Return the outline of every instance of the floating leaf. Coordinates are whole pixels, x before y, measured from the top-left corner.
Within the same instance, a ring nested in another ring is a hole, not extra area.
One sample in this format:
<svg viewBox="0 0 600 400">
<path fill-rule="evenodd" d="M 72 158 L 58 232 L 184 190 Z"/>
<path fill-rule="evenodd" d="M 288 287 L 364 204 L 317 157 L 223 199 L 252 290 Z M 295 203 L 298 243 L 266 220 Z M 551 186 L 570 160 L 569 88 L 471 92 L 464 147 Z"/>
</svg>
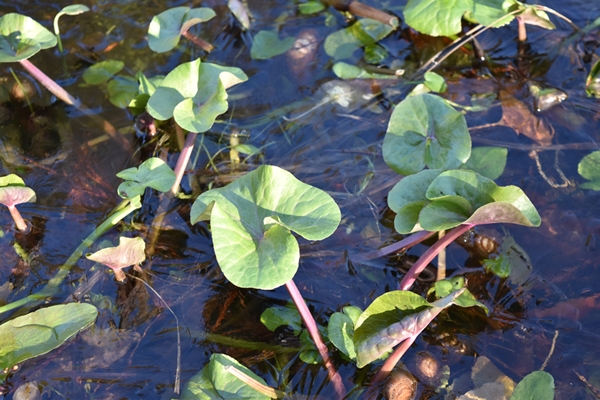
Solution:
<svg viewBox="0 0 600 400">
<path fill-rule="evenodd" d="M 470 157 L 465 164 L 460 167 L 462 169 L 468 169 L 474 171 L 487 178 L 494 180 L 500 177 L 504 171 L 507 161 L 508 148 L 492 147 L 487 147 L 483 146 L 473 148 Z"/>
<path fill-rule="evenodd" d="M 210 20 L 216 15 L 212 9 L 203 7 L 191 9 L 188 7 L 174 7 L 163 12 L 153 17 L 148 30 L 148 43 L 150 48 L 154 51 L 159 53 L 169 51 L 179 44 L 180 36 L 192 26 L 196 24 Z"/>
<path fill-rule="evenodd" d="M 261 289 L 272 289 L 283 285 L 295 275 L 299 261 L 299 246 L 290 230 L 309 240 L 321 240 L 331 235 L 340 223 L 341 215 L 338 206 L 328 194 L 298 180 L 290 173 L 280 168 L 272 166 L 261 166 L 225 187 L 211 190 L 202 194 L 193 204 L 190 217 L 192 223 L 210 219 L 216 257 L 225 276 L 234 284 L 241 287 L 249 287 Z"/>
<path fill-rule="evenodd" d="M 471 152 L 471 140 L 464 116 L 456 111 L 440 98 L 434 95 L 424 94 L 410 97 L 401 102 L 394 110 L 390 119 L 383 146 L 383 154 L 385 162 L 398 173 L 405 175 L 415 174 L 427 166 L 431 169 L 449 169 L 458 167 L 468 160 Z"/>
<path fill-rule="evenodd" d="M 200 373 L 194 375 L 186 385 L 181 395 L 181 400 L 200 400 L 223 399 L 239 399 L 268 400 L 271 398 L 260 393 L 245 383 L 228 372 L 227 367 L 232 367 L 237 369 L 246 375 L 266 386 L 266 382 L 247 368 L 231 357 L 224 354 L 212 354 L 209 362 Z"/>
<path fill-rule="evenodd" d="M 299 4 L 298 7 L 301 14 L 305 15 L 318 13 L 326 8 L 325 4 L 321 1 L 309 0 L 309 1 Z"/>
<path fill-rule="evenodd" d="M 53 47 L 57 44 L 57 37 L 40 24 L 31 18 L 17 13 L 9 13 L 0 17 L 0 62 L 17 62 L 29 58 L 41 50 Z"/>
<path fill-rule="evenodd" d="M 0 177 L 0 203 L 8 207 L 13 207 L 16 205 L 28 202 L 36 202 L 36 195 L 32 188 L 26 187 L 24 181 L 18 176 L 14 174 L 8 174 L 10 175 Z"/>
<path fill-rule="evenodd" d="M 368 45 L 374 44 L 388 35 L 393 31 L 393 27 L 371 19 L 365 18 L 356 22 L 349 27 L 328 35 L 325 41 L 324 47 L 327 54 L 337 60 L 343 59 L 351 57 L 355 50 Z"/>
<path fill-rule="evenodd" d="M 347 63 L 343 62 L 336 62 L 333 67 L 333 72 L 341 79 L 347 80 L 356 79 L 396 79 L 399 77 L 395 75 L 372 73 L 368 72 L 362 68 L 357 66 L 351 65 Z"/>
<path fill-rule="evenodd" d="M 581 188 L 591 189 L 596 191 L 600 191 L 600 151 L 596 151 L 589 154 L 582 158 L 578 165 L 578 173 L 584 178 L 590 181 L 581 184 Z"/>
<path fill-rule="evenodd" d="M 471 171 L 463 170 L 452 170 L 441 173 L 430 185 L 426 194 L 431 203 L 424 207 L 420 214 L 419 221 L 422 228 L 431 231 L 449 229 L 464 223 L 476 225 L 494 223 L 512 223 L 527 226 L 539 226 L 541 222 L 538 212 L 523 191 L 515 186 L 499 187 L 491 180 Z"/>
<path fill-rule="evenodd" d="M 251 49 L 251 57 L 254 59 L 262 60 L 271 58 L 284 53 L 293 47 L 295 40 L 293 37 L 288 37 L 282 40 L 279 39 L 277 33 L 269 31 L 259 31 L 254 37 Z"/>
<path fill-rule="evenodd" d="M 117 77 L 109 82 L 107 87 L 108 89 L 110 103 L 117 107 L 122 108 L 126 108 L 131 103 L 138 92 L 138 82 L 133 78 L 128 76 L 126 77 Z"/>
<path fill-rule="evenodd" d="M 548 373 L 543 371 L 535 371 L 524 377 L 517 385 L 510 399 L 511 400 L 550 400 L 554 399 L 555 388 L 553 376 Z"/>
<path fill-rule="evenodd" d="M 83 74 L 83 78 L 86 83 L 90 85 L 96 85 L 104 83 L 114 76 L 117 73 L 123 69 L 124 65 L 123 61 L 111 60 L 106 60 L 95 64 L 89 67 Z"/>
<path fill-rule="evenodd" d="M 260 321 L 272 332 L 281 326 L 287 326 L 291 327 L 297 337 L 302 331 L 302 321 L 299 313 L 295 306 L 289 303 L 286 307 L 278 306 L 268 307 L 260 316 Z"/>
<path fill-rule="evenodd" d="M 125 280 L 125 276 L 121 269 L 142 263 L 145 259 L 145 243 L 143 239 L 139 237 L 135 238 L 119 237 L 119 245 L 115 247 L 108 247 L 100 250 L 92 254 L 86 254 L 86 258 L 104 265 L 114 270 L 115 274 L 115 278 L 119 281 Z"/>
<path fill-rule="evenodd" d="M 247 76 L 238 68 L 232 67 L 225 67 L 214 64 L 203 63 L 198 58 L 197 60 L 179 65 L 165 77 L 148 101 L 147 110 L 155 119 L 164 120 L 174 117 L 177 124 L 188 131 L 198 133 L 208 131 L 212 126 L 217 116 L 225 112 L 228 107 L 226 89 L 237 84 L 247 80 Z"/>
<path fill-rule="evenodd" d="M 131 198 L 142 194 L 147 186 L 162 192 L 170 190 L 175 181 L 175 174 L 171 168 L 163 161 L 159 158 L 153 157 L 143 162 L 138 169 L 134 167 L 119 172 L 116 176 L 126 181 L 119 185 L 118 192 L 121 197 L 126 198 Z"/>
<path fill-rule="evenodd" d="M 407 339 L 417 337 L 441 311 L 453 304 L 456 298 L 465 290 L 461 289 L 448 296 L 434 302 L 430 303 L 412 292 L 400 291 L 389 292 L 376 299 L 361 315 L 355 329 L 354 341 L 357 355 L 357 367 L 361 368 L 379 358 L 398 344 Z"/>
<path fill-rule="evenodd" d="M 18 317 L 0 325 L 0 381 L 6 377 L 5 371 L 26 360 L 45 354 L 61 345 L 73 335 L 92 324 L 96 319 L 98 311 L 93 305 L 85 303 L 68 303 L 44 308 L 23 316 Z"/>
</svg>

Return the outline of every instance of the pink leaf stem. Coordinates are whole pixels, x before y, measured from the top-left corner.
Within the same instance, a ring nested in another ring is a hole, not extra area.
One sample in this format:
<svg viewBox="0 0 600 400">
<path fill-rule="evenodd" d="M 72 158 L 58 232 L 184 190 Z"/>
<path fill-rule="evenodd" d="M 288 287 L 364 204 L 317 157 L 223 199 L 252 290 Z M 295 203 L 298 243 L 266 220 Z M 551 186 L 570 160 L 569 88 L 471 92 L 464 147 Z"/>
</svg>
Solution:
<svg viewBox="0 0 600 400">
<path fill-rule="evenodd" d="M 373 259 L 381 257 L 412 247 L 421 242 L 432 236 L 435 232 L 424 231 L 420 231 L 409 236 L 400 241 L 393 244 L 372 252 L 358 256 L 354 259 L 359 262 Z"/>
<path fill-rule="evenodd" d="M 8 206 L 9 211 L 13 219 L 18 230 L 24 233 L 27 233 L 29 229 L 27 223 L 25 222 L 17 208 L 13 205 L 12 206 Z"/>
<path fill-rule="evenodd" d="M 189 132 L 185 141 L 184 146 L 178 158 L 176 166 L 174 170 L 176 179 L 169 193 L 171 197 L 175 197 L 179 191 L 179 187 L 186 167 L 189 161 L 197 137 L 197 133 Z"/>
<path fill-rule="evenodd" d="M 443 238 L 439 240 L 424 253 L 405 275 L 400 284 L 400 290 L 408 290 L 419 275 L 426 267 L 437 255 L 440 251 L 464 233 L 470 229 L 475 225 L 469 224 L 463 224 L 465 225 L 460 225 L 447 232 Z"/>
<path fill-rule="evenodd" d="M 330 379 L 333 383 L 339 399 L 343 399 L 346 394 L 346 390 L 344 386 L 340 375 L 336 370 L 330 357 L 326 346 L 324 343 L 316 323 L 296 285 L 291 279 L 285 285 L 293 301 L 301 316 L 306 327 L 318 350 L 323 360 Z"/>
</svg>

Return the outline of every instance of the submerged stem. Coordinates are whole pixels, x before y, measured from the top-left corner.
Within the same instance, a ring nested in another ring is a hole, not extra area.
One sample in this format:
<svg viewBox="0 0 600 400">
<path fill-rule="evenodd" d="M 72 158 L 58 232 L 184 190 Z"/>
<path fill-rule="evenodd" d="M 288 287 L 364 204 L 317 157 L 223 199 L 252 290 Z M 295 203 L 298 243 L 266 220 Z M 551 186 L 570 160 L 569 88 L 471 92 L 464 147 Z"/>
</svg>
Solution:
<svg viewBox="0 0 600 400">
<path fill-rule="evenodd" d="M 293 280 L 289 280 L 285 285 L 292 299 L 302 318 L 304 323 L 322 358 L 330 379 L 333 383 L 339 399 L 344 398 L 346 391 L 340 375 L 336 370 L 330 357 L 326 346 L 324 343 L 315 321 L 303 298 Z"/>
<path fill-rule="evenodd" d="M 438 254 L 438 253 L 461 235 L 473 227 L 475 225 L 469 224 L 463 224 L 465 225 L 460 225 L 447 232 L 443 238 L 439 240 L 424 253 L 423 254 L 405 275 L 400 284 L 400 290 L 408 290 L 412 285 L 418 276 L 426 267 Z"/>
</svg>

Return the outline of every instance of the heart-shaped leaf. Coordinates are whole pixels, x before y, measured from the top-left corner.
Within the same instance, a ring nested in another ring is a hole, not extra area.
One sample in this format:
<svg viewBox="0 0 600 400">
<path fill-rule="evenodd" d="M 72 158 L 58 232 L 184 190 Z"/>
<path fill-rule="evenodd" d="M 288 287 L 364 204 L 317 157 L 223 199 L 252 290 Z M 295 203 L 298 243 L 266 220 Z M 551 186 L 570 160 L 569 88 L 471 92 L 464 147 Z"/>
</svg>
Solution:
<svg viewBox="0 0 600 400">
<path fill-rule="evenodd" d="M 449 229 L 464 223 L 477 225 L 495 223 L 512 223 L 527 226 L 539 226 L 541 222 L 540 216 L 528 197 L 516 186 L 499 187 L 491 180 L 472 171 L 464 170 L 452 170 L 444 172 L 434 179 L 428 189 L 426 195 L 431 202 L 422 209 L 419 219 L 420 225 L 424 230 L 435 231 Z"/>
<path fill-rule="evenodd" d="M 297 309 L 292 303 L 285 306 L 275 306 L 267 308 L 260 316 L 260 321 L 272 332 L 281 326 L 289 326 L 294 332 L 296 336 L 300 334 L 302 330 L 302 319 Z"/>
<path fill-rule="evenodd" d="M 36 193 L 30 188 L 25 186 L 24 181 L 18 176 L 14 174 L 10 174 L 0 178 L 0 204 L 10 207 L 27 202 L 36 202 Z"/>
<path fill-rule="evenodd" d="M 453 278 L 443 280 L 435 282 L 434 287 L 429 290 L 428 294 L 435 292 L 436 298 L 446 297 L 452 293 L 465 287 L 465 278 L 461 276 L 458 276 Z M 455 299 L 455 304 L 461 307 L 469 307 L 476 306 L 482 308 L 488 315 L 490 310 L 482 303 L 478 301 L 467 288 L 462 294 Z"/>
<path fill-rule="evenodd" d="M 75 334 L 93 323 L 97 316 L 98 312 L 95 306 L 85 303 L 68 303 L 44 308 L 29 314 L 18 317 L 0 325 L 0 382 L 7 376 L 3 372 L 20 363 L 31 358 L 45 354 L 58 347 Z"/>
<path fill-rule="evenodd" d="M 519 2 L 519 7 L 523 10 L 517 15 L 524 23 L 544 28 L 550 30 L 556 29 L 556 26 L 551 22 L 547 13 L 543 11 L 536 8 L 535 5 L 526 5 Z"/>
<path fill-rule="evenodd" d="M 181 396 L 181 400 L 196 400 L 200 399 L 204 400 L 217 399 L 239 399 L 270 400 L 270 397 L 262 394 L 228 372 L 228 368 L 235 368 L 266 387 L 266 382 L 247 368 L 231 357 L 224 354 L 212 354 L 209 362 L 200 373 L 194 375 L 186 385 Z"/>
<path fill-rule="evenodd" d="M 591 182 L 586 182 L 581 184 L 582 188 L 590 189 L 600 191 L 600 151 L 596 151 L 589 154 L 582 158 L 578 165 L 578 173 L 584 178 L 589 180 Z"/>
<path fill-rule="evenodd" d="M 247 80 L 247 76 L 238 68 L 232 67 L 225 67 L 214 64 L 203 63 L 198 58 L 197 60 L 179 65 L 165 77 L 148 101 L 147 110 L 155 119 L 164 120 L 173 117 L 179 126 L 189 131 L 198 133 L 208 131 L 212 126 L 217 116 L 225 112 L 228 107 L 226 89 L 232 86 Z"/>
<path fill-rule="evenodd" d="M 129 106 L 138 92 L 138 82 L 134 78 L 127 76 L 124 77 L 118 76 L 108 82 L 107 88 L 109 95 L 109 101 L 118 108 L 125 108 Z"/>
<path fill-rule="evenodd" d="M 471 155 L 465 164 L 460 167 L 462 169 L 466 169 L 474 171 L 485 177 L 494 180 L 500 177 L 504 171 L 506 165 L 508 150 L 507 148 L 493 147 L 476 147 L 472 149 Z"/>
<path fill-rule="evenodd" d="M 216 15 L 212 9 L 203 7 L 191 9 L 188 7 L 175 7 L 161 13 L 153 18 L 149 26 L 148 33 L 148 43 L 150 48 L 154 51 L 159 53 L 168 51 L 174 48 L 178 44 L 181 35 L 193 25 L 210 20 Z"/>
<path fill-rule="evenodd" d="M 327 54 L 337 60 L 343 59 L 351 57 L 355 50 L 368 45 L 374 44 L 388 35 L 393 31 L 393 27 L 387 24 L 382 23 L 368 18 L 364 18 L 356 22 L 351 26 L 328 35 L 325 41 L 324 47 Z"/>
<path fill-rule="evenodd" d="M 175 174 L 171 168 L 163 161 L 159 158 L 153 157 L 142 163 L 139 168 L 129 168 L 118 173 L 117 177 L 126 180 L 118 186 L 118 194 L 123 198 L 128 199 L 144 193 L 147 186 L 162 192 L 170 190 L 175 181 Z"/>
<path fill-rule="evenodd" d="M 138 237 L 134 238 L 120 237 L 118 246 L 104 248 L 92 254 L 87 254 L 85 257 L 93 261 L 100 263 L 113 269 L 121 269 L 142 263 L 145 259 L 145 243 L 143 239 Z"/>
<path fill-rule="evenodd" d="M 464 116 L 452 108 L 443 99 L 429 93 L 410 97 L 401 102 L 394 110 L 390 119 L 383 146 L 383 154 L 385 162 L 398 173 L 405 175 L 415 174 L 427 166 L 431 169 L 450 169 L 459 167 L 469 158 L 471 151 L 471 140 Z"/>
<path fill-rule="evenodd" d="M 340 223 L 341 215 L 338 206 L 328 194 L 298 180 L 289 172 L 274 166 L 261 166 L 225 187 L 211 190 L 202 194 L 193 204 L 190 217 L 192 223 L 210 219 L 216 257 L 223 272 L 230 281 L 237 286 L 264 289 L 272 289 L 283 285 L 295 275 L 299 261 L 299 246 L 290 230 L 309 240 L 321 240 L 331 235 Z"/>
<path fill-rule="evenodd" d="M 431 303 L 411 292 L 403 291 L 388 292 L 375 300 L 360 317 L 355 328 L 354 342 L 357 355 L 357 367 L 361 368 L 382 356 L 404 340 L 417 337 L 441 311 L 455 303 L 456 298 L 462 294 L 465 289 L 461 289 L 441 299 Z"/>
<path fill-rule="evenodd" d="M 29 58 L 41 50 L 53 47 L 57 44 L 57 37 L 40 24 L 31 18 L 17 13 L 9 13 L 0 17 L 0 62 L 17 62 Z"/>
<path fill-rule="evenodd" d="M 277 33 L 269 31 L 259 31 L 254 37 L 251 49 L 251 57 L 254 59 L 262 60 L 271 58 L 284 53 L 293 47 L 295 41 L 293 37 L 288 37 L 282 40 L 279 39 Z"/>
</svg>

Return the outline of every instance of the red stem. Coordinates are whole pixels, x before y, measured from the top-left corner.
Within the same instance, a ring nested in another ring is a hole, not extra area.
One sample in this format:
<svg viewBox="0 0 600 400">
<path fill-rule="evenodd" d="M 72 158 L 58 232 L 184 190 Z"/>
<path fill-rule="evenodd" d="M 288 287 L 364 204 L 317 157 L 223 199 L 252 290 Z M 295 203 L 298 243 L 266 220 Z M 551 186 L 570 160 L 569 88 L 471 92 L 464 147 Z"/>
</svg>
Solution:
<svg viewBox="0 0 600 400">
<path fill-rule="evenodd" d="M 214 46 L 210 43 L 200 38 L 193 35 L 186 30 L 182 35 L 185 37 L 197 46 L 208 53 L 210 53 L 213 49 L 214 51 Z"/>
<path fill-rule="evenodd" d="M 412 345 L 418 336 L 418 334 L 408 338 L 402 342 L 386 360 L 384 364 L 373 379 L 372 381 L 372 385 L 385 380 L 400 360 Z"/>
<path fill-rule="evenodd" d="M 10 206 L 8 206 L 9 211 L 13 219 L 18 230 L 25 233 L 29 230 L 27 224 L 22 217 L 20 213 L 14 205 Z"/>
<path fill-rule="evenodd" d="M 425 240 L 436 232 L 420 231 L 402 240 L 391 245 L 387 246 L 375 251 L 356 257 L 355 260 L 359 262 L 373 259 L 381 257 L 412 247 L 421 242 Z"/>
<path fill-rule="evenodd" d="M 473 227 L 475 225 L 469 224 L 463 224 L 465 225 L 460 225 L 454 228 L 446 234 L 443 238 L 439 240 L 424 253 L 405 275 L 400 284 L 400 290 L 408 290 L 412 285 L 418 276 L 437 255 L 440 251 L 464 233 Z"/>
<path fill-rule="evenodd" d="M 178 194 L 181 181 L 187 165 L 191 156 L 198 133 L 189 132 L 185 141 L 184 146 L 178 158 L 176 166 L 174 170 L 176 177 L 175 183 L 173 185 L 169 193 L 173 198 Z"/>
<path fill-rule="evenodd" d="M 330 379 L 333 383 L 339 399 L 343 399 L 346 394 L 346 390 L 343 384 L 341 377 L 336 370 L 331 360 L 326 346 L 324 343 L 315 321 L 303 298 L 293 280 L 289 280 L 285 285 L 293 301 L 301 316 L 306 327 L 318 350 L 323 360 Z"/>
</svg>

